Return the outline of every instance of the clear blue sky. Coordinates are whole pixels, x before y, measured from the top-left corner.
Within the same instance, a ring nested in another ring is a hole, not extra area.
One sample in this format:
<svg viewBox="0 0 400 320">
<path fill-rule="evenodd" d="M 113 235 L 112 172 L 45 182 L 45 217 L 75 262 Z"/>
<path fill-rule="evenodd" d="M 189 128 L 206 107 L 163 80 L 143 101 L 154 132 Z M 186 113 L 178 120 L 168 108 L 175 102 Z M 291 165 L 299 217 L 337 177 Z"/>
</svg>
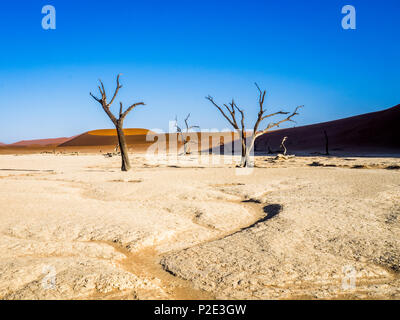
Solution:
<svg viewBox="0 0 400 320">
<path fill-rule="evenodd" d="M 301 103 L 306 106 L 297 120 L 299 125 L 330 120 L 387 108 L 400 103 L 400 0 L 352 0 L 256 1 L 252 0 L 120 1 L 71 0 L 21 1 L 0 1 L 0 141 L 9 143 L 24 139 L 70 136 L 92 129 L 113 127 L 111 123 L 98 104 L 88 94 L 97 89 L 97 78 L 103 79 L 110 96 L 115 84 L 115 75 L 123 73 L 120 100 L 126 104 L 142 100 L 148 105 L 133 111 L 126 120 L 126 127 L 168 128 L 168 121 L 191 112 L 193 123 L 205 128 L 227 128 L 225 121 L 204 97 L 210 93 L 220 103 L 233 98 L 252 115 L 248 120 L 253 120 L 257 107 L 257 91 L 253 83 L 257 82 L 268 91 L 267 105 L 273 112 L 281 108 L 290 110 Z M 357 30 L 343 30 L 341 26 L 341 8 L 348 3 L 356 7 L 357 13 Z M 43 30 L 41 7 L 49 3 L 57 9 L 57 30 Z"/>
</svg>

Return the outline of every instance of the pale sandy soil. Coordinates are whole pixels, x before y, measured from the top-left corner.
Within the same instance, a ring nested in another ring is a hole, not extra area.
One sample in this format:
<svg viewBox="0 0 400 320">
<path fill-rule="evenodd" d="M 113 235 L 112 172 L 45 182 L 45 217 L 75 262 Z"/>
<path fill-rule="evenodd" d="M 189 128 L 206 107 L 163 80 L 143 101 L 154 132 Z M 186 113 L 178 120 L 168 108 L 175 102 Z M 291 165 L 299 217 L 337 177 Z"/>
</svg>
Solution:
<svg viewBox="0 0 400 320">
<path fill-rule="evenodd" d="M 296 298 L 400 298 L 400 160 L 391 158 L 331 158 L 313 157 L 278 159 L 258 156 L 255 170 L 236 170 L 233 164 L 218 162 L 222 158 L 204 156 L 200 164 L 197 156 L 158 161 L 139 155 L 132 156 L 133 170 L 127 174 L 119 171 L 120 161 L 118 157 L 107 158 L 100 155 L 0 155 L 0 299 L 178 299 L 241 298 L 245 299 Z M 348 275 L 345 270 L 352 270 L 356 287 L 342 287 Z"/>
</svg>

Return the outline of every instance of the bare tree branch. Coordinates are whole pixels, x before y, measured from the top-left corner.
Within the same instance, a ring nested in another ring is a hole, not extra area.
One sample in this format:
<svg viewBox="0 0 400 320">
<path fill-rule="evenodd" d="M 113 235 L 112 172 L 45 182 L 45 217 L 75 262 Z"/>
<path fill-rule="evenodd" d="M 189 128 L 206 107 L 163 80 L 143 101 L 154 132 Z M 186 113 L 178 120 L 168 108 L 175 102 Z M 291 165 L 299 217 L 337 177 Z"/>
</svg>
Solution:
<svg viewBox="0 0 400 320">
<path fill-rule="evenodd" d="M 253 132 L 256 133 L 260 124 L 263 119 L 263 116 L 265 112 L 263 108 L 264 102 L 265 100 L 266 90 L 262 91 L 256 82 L 255 85 L 257 88 L 259 92 L 259 110 L 257 119 L 253 128 Z"/>
<path fill-rule="evenodd" d="M 178 124 L 177 116 L 175 116 L 175 126 L 178 133 L 181 133 L 182 131 Z"/>
<path fill-rule="evenodd" d="M 189 126 L 188 120 L 190 116 L 190 112 L 184 120 L 186 128 L 185 136 L 182 129 L 179 125 L 178 123 L 177 116 L 175 118 L 175 125 L 178 135 L 180 134 L 181 136 L 182 143 L 184 147 L 184 153 L 185 155 L 190 153 L 189 148 L 188 150 L 187 144 L 191 142 L 188 135 L 190 130 L 193 128 L 198 128 L 200 127 L 195 125 L 193 126 Z"/>
<path fill-rule="evenodd" d="M 101 83 L 101 88 L 99 87 L 100 92 L 103 98 L 106 100 L 106 94 L 103 82 L 99 79 L 100 85 Z"/>
<path fill-rule="evenodd" d="M 246 135 L 244 119 L 244 111 L 237 106 L 234 100 L 228 105 L 226 104 L 223 105 L 229 113 L 229 115 L 215 102 L 211 96 L 206 97 L 220 112 L 224 117 L 231 125 L 231 126 L 241 134 L 242 150 L 242 159 L 241 166 L 249 166 L 249 161 L 248 157 L 250 152 L 254 146 L 255 140 L 258 137 L 267 132 L 271 129 L 280 125 L 285 122 L 295 122 L 292 118 L 299 114 L 298 111 L 302 106 L 298 106 L 292 113 L 281 111 L 265 115 L 264 105 L 266 93 L 266 90 L 262 91 L 256 82 L 255 84 L 259 92 L 259 96 L 258 100 L 259 106 L 258 116 L 253 128 L 253 133 L 251 140 L 249 144 L 246 143 L 247 138 Z M 257 131 L 262 121 L 268 118 L 278 115 L 290 115 L 286 117 L 286 118 L 276 122 L 268 124 L 266 128 L 261 131 Z M 241 130 L 237 123 L 235 111 L 236 109 L 241 115 Z"/>
<path fill-rule="evenodd" d="M 108 104 L 108 107 L 113 103 L 117 95 L 120 88 L 122 88 L 122 85 L 120 85 L 119 80 L 121 74 L 118 74 L 117 77 L 117 85 L 113 96 L 111 100 Z M 103 85 L 103 89 L 104 91 L 104 87 Z"/>
<path fill-rule="evenodd" d="M 238 108 L 236 104 L 233 104 L 233 107 L 237 109 L 240 112 L 241 116 L 241 126 L 243 132 L 245 130 L 244 117 L 244 111 L 242 109 Z"/>
<path fill-rule="evenodd" d="M 265 101 L 266 90 L 262 91 L 258 85 L 259 84 L 255 83 L 256 86 L 259 91 L 259 98 L 260 112 L 264 112 L 263 109 L 264 99 Z"/>
<path fill-rule="evenodd" d="M 278 112 L 264 116 L 263 115 L 262 120 L 264 120 L 271 117 L 281 114 L 284 115 L 289 114 L 289 112 L 280 111 Z"/>
<path fill-rule="evenodd" d="M 101 103 L 102 100 L 98 98 L 95 96 L 90 92 L 90 94 L 94 99 L 100 103 Z"/>
<path fill-rule="evenodd" d="M 119 118 L 121 119 L 123 113 L 122 111 L 123 109 L 123 105 L 121 101 L 120 103 Z"/>
<path fill-rule="evenodd" d="M 190 112 L 185 119 L 184 121 L 186 126 L 187 132 L 189 129 L 188 120 L 190 116 Z"/>
<path fill-rule="evenodd" d="M 227 105 L 224 105 L 230 114 L 230 115 L 232 118 L 232 119 L 227 116 L 227 115 L 219 105 L 215 103 L 212 97 L 210 96 L 209 96 L 205 98 L 210 101 L 221 113 L 230 124 L 237 130 L 239 130 L 239 128 L 236 122 L 234 109 L 232 110 L 231 111 Z"/>
<path fill-rule="evenodd" d="M 288 117 L 277 122 L 268 124 L 268 125 L 265 129 L 260 132 L 256 133 L 256 137 L 260 136 L 265 133 L 269 131 L 271 129 L 275 127 L 279 127 L 282 123 L 287 122 L 295 122 L 292 118 L 297 115 L 299 115 L 298 110 L 305 106 L 298 106 Z M 289 114 L 287 113 L 282 113 L 285 114 Z"/>
<path fill-rule="evenodd" d="M 185 121 L 186 129 L 187 134 L 189 131 L 190 130 L 196 128 L 200 128 L 200 127 L 196 125 L 193 126 L 189 126 L 188 121 L 188 120 L 190 116 L 190 112 L 187 117 L 186 117 L 184 121 Z"/>
<path fill-rule="evenodd" d="M 140 103 L 136 103 L 132 105 L 122 114 L 121 119 L 124 119 L 128 114 L 131 110 L 140 105 L 144 105 L 142 106 L 146 105 L 142 102 L 138 102 Z"/>
</svg>

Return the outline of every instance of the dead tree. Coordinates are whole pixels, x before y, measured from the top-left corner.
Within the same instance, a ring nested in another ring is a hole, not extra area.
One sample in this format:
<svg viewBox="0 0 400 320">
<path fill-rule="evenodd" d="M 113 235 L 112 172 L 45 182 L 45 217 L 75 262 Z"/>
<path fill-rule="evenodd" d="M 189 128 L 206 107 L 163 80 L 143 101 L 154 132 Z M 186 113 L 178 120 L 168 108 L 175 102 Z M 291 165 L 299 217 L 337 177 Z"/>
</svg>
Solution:
<svg viewBox="0 0 400 320">
<path fill-rule="evenodd" d="M 240 135 L 241 143 L 241 160 L 240 167 L 247 167 L 251 165 L 250 160 L 250 154 L 252 149 L 253 149 L 256 138 L 266 133 L 275 127 L 279 127 L 282 123 L 290 121 L 295 122 L 291 119 L 298 114 L 298 110 L 303 106 L 297 106 L 292 113 L 280 111 L 270 114 L 265 114 L 264 105 L 266 90 L 262 91 L 256 83 L 256 86 L 259 92 L 259 110 L 257 119 L 254 125 L 252 134 L 249 140 L 246 136 L 246 130 L 244 120 L 244 111 L 237 106 L 234 100 L 228 104 L 224 104 L 223 107 L 217 104 L 211 96 L 206 97 L 220 112 L 223 116 L 238 133 Z M 279 121 L 269 123 L 264 129 L 259 131 L 259 127 L 262 121 L 277 115 L 289 115 L 289 116 Z M 236 118 L 236 110 L 240 113 L 241 116 L 240 127 Z M 224 107 L 226 111 L 222 108 Z"/>
<path fill-rule="evenodd" d="M 114 115 L 110 110 L 110 107 L 114 101 L 117 95 L 119 90 L 122 86 L 119 81 L 120 75 L 117 75 L 117 85 L 113 96 L 109 102 L 107 102 L 107 98 L 104 86 L 101 80 L 99 80 L 101 86 L 98 86 L 101 98 L 95 97 L 90 91 L 90 94 L 96 101 L 100 103 L 103 109 L 108 116 L 111 120 L 115 127 L 117 132 L 119 149 L 121 154 L 122 162 L 121 171 L 129 171 L 131 167 L 129 159 L 128 152 L 125 135 L 123 129 L 123 124 L 126 117 L 134 108 L 140 105 L 146 105 L 142 102 L 140 102 L 133 104 L 124 111 L 122 101 L 120 104 L 119 116 L 117 119 Z"/>
<path fill-rule="evenodd" d="M 286 155 L 287 154 L 287 150 L 285 144 L 285 143 L 288 138 L 286 135 L 282 140 L 280 148 L 281 147 L 283 150 L 283 155 Z"/>
<path fill-rule="evenodd" d="M 188 121 L 188 120 L 190 116 L 190 112 L 184 120 L 186 128 L 185 135 L 182 129 L 178 124 L 177 116 L 175 119 L 175 126 L 178 133 L 181 137 L 182 143 L 184 147 L 184 155 L 190 154 L 190 151 L 188 145 L 190 141 L 189 134 L 188 136 L 189 131 L 195 128 L 199 128 L 199 126 L 189 126 Z"/>
<path fill-rule="evenodd" d="M 327 130 L 324 130 L 325 142 L 326 155 L 329 155 L 329 140 L 328 135 L 326 131 Z"/>
</svg>

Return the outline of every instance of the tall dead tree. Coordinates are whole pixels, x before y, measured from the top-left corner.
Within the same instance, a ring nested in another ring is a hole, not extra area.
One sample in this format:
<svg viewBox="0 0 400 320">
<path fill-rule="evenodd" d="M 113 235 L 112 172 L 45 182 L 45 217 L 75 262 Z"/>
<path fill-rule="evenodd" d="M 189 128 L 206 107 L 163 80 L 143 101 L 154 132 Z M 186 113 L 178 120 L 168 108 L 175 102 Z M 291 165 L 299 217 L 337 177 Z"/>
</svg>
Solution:
<svg viewBox="0 0 400 320">
<path fill-rule="evenodd" d="M 182 143 L 184 147 L 184 155 L 186 155 L 190 153 L 188 145 L 190 141 L 189 134 L 188 136 L 189 131 L 195 128 L 199 128 L 199 126 L 189 126 L 188 120 L 190 116 L 190 112 L 185 119 L 184 122 L 185 122 L 186 130 L 185 135 L 182 129 L 178 124 L 177 116 L 175 119 L 175 126 L 178 133 L 181 137 Z"/>
<path fill-rule="evenodd" d="M 303 106 L 296 107 L 293 113 L 281 111 L 269 114 L 265 114 L 264 104 L 266 91 L 262 91 L 256 83 L 255 84 L 259 92 L 259 110 L 256 122 L 255 122 L 252 133 L 250 138 L 246 136 L 246 130 L 244 120 L 244 111 L 238 107 L 232 98 L 232 102 L 223 105 L 223 107 L 217 104 L 211 96 L 206 97 L 220 112 L 223 116 L 238 133 L 240 135 L 241 143 L 241 160 L 240 167 L 247 167 L 251 165 L 250 160 L 250 154 L 252 149 L 253 149 L 256 138 L 270 131 L 272 128 L 279 127 L 282 123 L 290 121 L 295 122 L 291 119 L 298 114 L 298 110 Z M 269 123 L 264 129 L 259 131 L 259 127 L 262 121 L 268 118 L 270 118 L 277 115 L 290 115 L 279 121 Z M 239 126 L 236 116 L 236 110 L 240 113 L 241 117 Z"/>
<path fill-rule="evenodd" d="M 129 171 L 131 167 L 129 159 L 128 152 L 125 135 L 123 129 L 123 124 L 126 117 L 134 108 L 140 105 L 146 105 L 142 102 L 134 103 L 124 111 L 122 102 L 120 102 L 119 116 L 117 119 L 114 115 L 110 110 L 110 107 L 114 101 L 117 95 L 119 90 L 122 86 L 119 81 L 120 75 L 118 75 L 116 80 L 117 84 L 115 91 L 111 100 L 107 103 L 107 98 L 104 86 L 101 80 L 99 80 L 101 86 L 98 86 L 101 98 L 95 97 L 90 91 L 90 94 L 96 101 L 100 103 L 103 109 L 110 119 L 114 125 L 116 129 L 118 138 L 118 143 L 121 155 L 122 161 L 121 171 Z"/>
</svg>

